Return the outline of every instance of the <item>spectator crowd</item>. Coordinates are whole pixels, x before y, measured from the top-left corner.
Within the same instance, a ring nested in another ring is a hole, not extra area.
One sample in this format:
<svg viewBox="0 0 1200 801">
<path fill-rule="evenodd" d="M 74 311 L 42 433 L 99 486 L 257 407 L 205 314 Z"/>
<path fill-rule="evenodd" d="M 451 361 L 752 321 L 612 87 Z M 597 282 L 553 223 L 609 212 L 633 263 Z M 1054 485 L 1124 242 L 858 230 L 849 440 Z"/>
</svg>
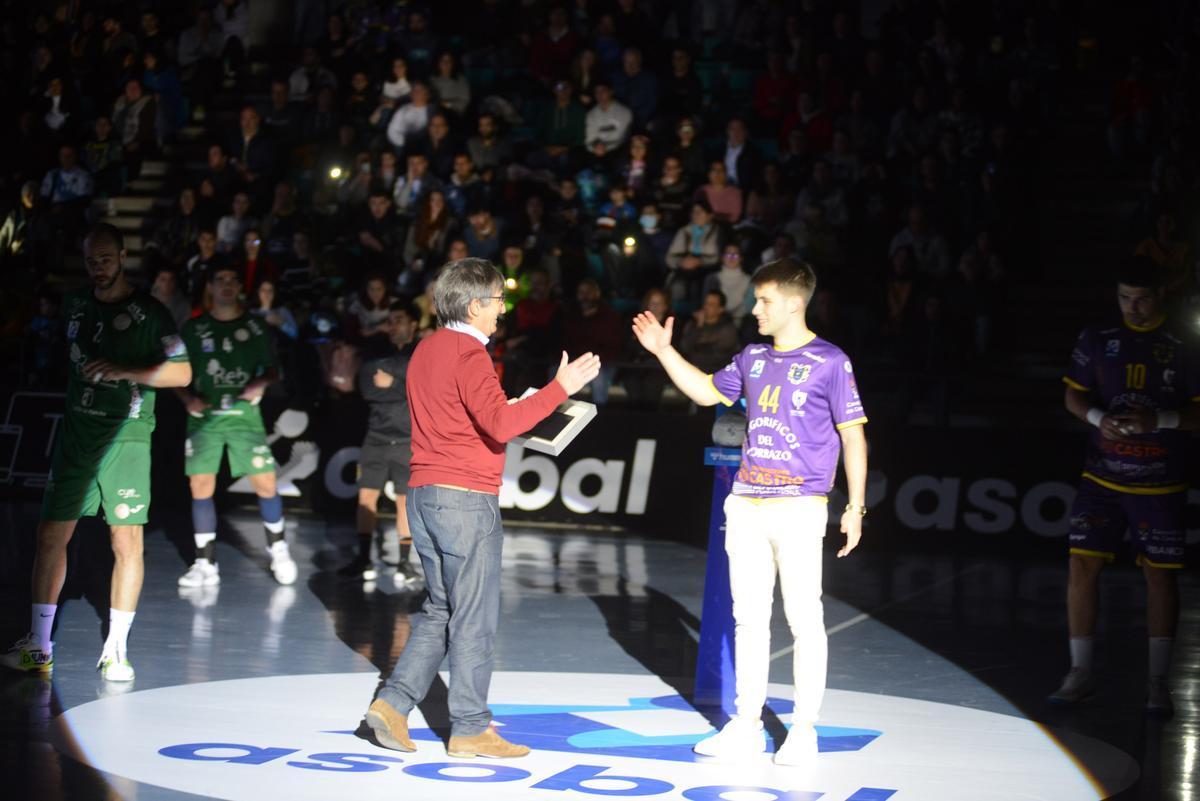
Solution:
<svg viewBox="0 0 1200 801">
<path fill-rule="evenodd" d="M 1030 193 L 1036 190 L 1038 145 L 1053 115 L 1066 33 L 1054 12 L 1024 2 L 965 3 L 898 0 L 867 27 L 853 4 L 821 0 L 599 1 L 291 4 L 292 45 L 250 42 L 251 20 L 281 6 L 249 0 L 133 3 L 81 2 L 4 3 L 9 144 L 3 160 L 0 265 L 21 299 L 5 301 L 8 357 L 20 342 L 22 381 L 49 386 L 60 378 L 57 296 L 78 277 L 78 238 L 86 222 L 121 214 L 125 199 L 161 182 L 153 211 L 137 226 L 140 278 L 180 321 L 205 309 L 207 271 L 232 262 L 242 271 L 253 310 L 272 326 L 294 393 L 352 390 L 356 351 L 381 330 L 394 299 L 412 301 L 426 333 L 437 324 L 432 299 L 439 265 L 468 255 L 492 259 L 506 275 L 508 312 L 492 346 L 497 368 L 511 393 L 545 382 L 560 350 L 597 352 L 606 366 L 592 396 L 654 409 L 666 381 L 631 339 L 627 318 L 641 309 L 676 318 L 677 347 L 704 369 L 715 370 L 756 333 L 750 277 L 757 265 L 790 255 L 808 260 L 820 276 L 809 324 L 853 355 L 903 366 L 914 374 L 945 372 L 994 347 L 1009 273 L 1032 249 Z M 1146 247 L 1158 258 L 1173 259 L 1170 214 L 1162 214 Z M 1164 193 L 1184 165 L 1168 151 L 1155 166 Z M 1133 122 L 1111 136 L 1115 148 L 1138 140 Z"/>
</svg>

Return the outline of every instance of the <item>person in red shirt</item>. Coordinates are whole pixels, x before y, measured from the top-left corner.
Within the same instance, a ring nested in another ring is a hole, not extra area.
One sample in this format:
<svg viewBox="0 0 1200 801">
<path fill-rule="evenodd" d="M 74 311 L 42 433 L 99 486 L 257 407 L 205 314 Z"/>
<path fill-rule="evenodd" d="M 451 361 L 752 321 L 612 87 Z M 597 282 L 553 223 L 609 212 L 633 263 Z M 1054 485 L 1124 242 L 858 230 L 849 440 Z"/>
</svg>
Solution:
<svg viewBox="0 0 1200 801">
<path fill-rule="evenodd" d="M 393 672 L 366 713 L 366 721 L 383 747 L 411 752 L 416 748 L 408 732 L 407 715 L 425 696 L 446 654 L 450 654 L 449 706 L 451 734 L 447 749 L 448 756 L 506 758 L 524 756 L 530 748 L 505 741 L 495 730 L 487 703 L 499 609 L 502 530 L 498 500 L 506 442 L 534 426 L 600 374 L 600 358 L 588 352 L 570 363 L 564 351 L 555 379 L 526 399 L 507 399 L 485 347 L 505 309 L 504 276 L 490 261 L 466 257 L 445 266 L 439 275 L 434 300 L 441 328 L 421 341 L 409 362 L 406 383 L 412 426 L 412 447 L 407 512 L 414 545 L 422 561 L 429 596 Z"/>
</svg>

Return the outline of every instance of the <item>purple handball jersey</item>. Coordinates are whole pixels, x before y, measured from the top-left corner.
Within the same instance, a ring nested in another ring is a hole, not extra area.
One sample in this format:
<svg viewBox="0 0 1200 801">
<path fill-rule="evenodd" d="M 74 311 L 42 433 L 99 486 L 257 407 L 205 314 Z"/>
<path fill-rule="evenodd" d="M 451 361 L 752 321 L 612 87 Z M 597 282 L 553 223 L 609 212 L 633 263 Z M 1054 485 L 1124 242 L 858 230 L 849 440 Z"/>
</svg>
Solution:
<svg viewBox="0 0 1200 801">
<path fill-rule="evenodd" d="M 1127 412 L 1137 408 L 1177 411 L 1200 399 L 1194 362 L 1194 350 L 1166 324 L 1138 331 L 1120 322 L 1113 325 L 1089 328 L 1080 334 L 1063 380 L 1069 386 L 1092 395 L 1093 402 L 1107 413 Z M 1115 441 L 1106 440 L 1094 426 L 1090 431 L 1083 477 L 1117 491 L 1145 494 L 1177 493 L 1187 488 L 1187 451 L 1190 433 L 1176 429 L 1162 430 Z"/>
<path fill-rule="evenodd" d="M 767 345 L 751 345 L 735 356 L 729 365 L 712 376 L 713 385 L 723 402 L 730 406 L 743 394 L 747 401 L 748 430 L 742 449 L 742 461 L 731 491 L 735 495 L 760 498 L 781 497 L 824 496 L 831 490 L 840 452 L 840 429 L 867 422 L 849 359 L 838 347 L 816 337 L 803 346 L 790 351 L 777 351 Z"/>
</svg>

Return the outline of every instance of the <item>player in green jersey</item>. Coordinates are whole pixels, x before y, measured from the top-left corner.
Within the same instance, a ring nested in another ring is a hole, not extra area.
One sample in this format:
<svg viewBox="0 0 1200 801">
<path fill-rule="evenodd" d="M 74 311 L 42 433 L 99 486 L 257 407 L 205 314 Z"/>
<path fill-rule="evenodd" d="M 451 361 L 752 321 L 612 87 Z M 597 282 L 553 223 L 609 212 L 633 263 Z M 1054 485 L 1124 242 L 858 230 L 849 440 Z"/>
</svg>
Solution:
<svg viewBox="0 0 1200 801">
<path fill-rule="evenodd" d="M 187 386 L 193 372 L 169 311 L 148 293 L 133 289 L 125 273 L 126 254 L 121 232 L 109 224 L 93 226 L 84 240 L 83 253 L 91 287 L 67 296 L 64 303 L 70 363 L 65 414 L 55 443 L 50 476 L 45 490 L 33 569 L 31 631 L 0 657 L 3 665 L 22 671 L 49 672 L 53 665 L 51 633 L 67 568 L 67 547 L 79 519 L 102 510 L 109 524 L 114 555 L 110 601 L 110 630 L 97 666 L 106 681 L 131 681 L 135 676 L 125 648 L 143 581 L 143 526 L 147 522 L 150 503 L 150 449 L 156 389 Z"/>
<path fill-rule="evenodd" d="M 258 405 L 266 388 L 278 377 L 269 331 L 263 323 L 247 313 L 240 300 L 242 284 L 238 269 L 220 264 L 206 278 L 212 301 L 212 310 L 183 324 L 183 339 L 188 348 L 194 379 L 190 387 L 175 390 L 189 413 L 185 451 L 185 467 L 191 490 L 196 560 L 178 582 L 181 587 L 214 586 L 220 581 L 215 555 L 217 516 L 213 496 L 223 453 L 227 453 L 232 477 L 248 476 L 257 496 L 266 533 L 272 573 L 279 584 L 290 585 L 297 579 L 297 568 L 285 540 L 282 502 L 277 492 L 275 466 Z"/>
</svg>

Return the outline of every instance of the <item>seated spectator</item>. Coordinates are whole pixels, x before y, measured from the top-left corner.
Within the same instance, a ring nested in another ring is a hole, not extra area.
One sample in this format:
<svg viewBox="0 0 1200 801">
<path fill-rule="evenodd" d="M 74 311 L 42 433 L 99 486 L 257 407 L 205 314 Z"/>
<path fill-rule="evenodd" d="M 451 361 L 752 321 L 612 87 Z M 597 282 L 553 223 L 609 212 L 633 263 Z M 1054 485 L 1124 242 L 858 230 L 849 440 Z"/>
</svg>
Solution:
<svg viewBox="0 0 1200 801">
<path fill-rule="evenodd" d="M 405 54 L 414 73 L 419 76 L 427 76 L 433 68 L 435 55 L 439 48 L 438 37 L 429 28 L 429 21 L 425 11 L 415 10 L 409 13 L 407 25 L 400 38 L 400 47 Z"/>
<path fill-rule="evenodd" d="M 684 170 L 681 160 L 673 155 L 664 159 L 661 174 L 655 183 L 653 193 L 654 202 L 662 216 L 662 226 L 669 230 L 675 230 L 684 224 L 694 191 L 691 183 Z"/>
<path fill-rule="evenodd" d="M 1160 268 L 1164 286 L 1168 294 L 1187 293 L 1193 289 L 1196 281 L 1194 271 L 1195 261 L 1191 256 L 1191 246 L 1187 241 L 1176 236 L 1176 217 L 1171 211 L 1163 211 L 1157 216 L 1154 234 L 1141 241 L 1135 250 L 1134 256 L 1149 258 Z"/>
<path fill-rule="evenodd" d="M 889 128 L 887 147 L 887 155 L 889 159 L 901 158 L 911 163 L 915 161 L 920 155 L 934 146 L 938 132 L 938 121 L 936 112 L 931 105 L 927 88 L 923 86 L 916 86 L 912 93 L 910 104 L 893 114 Z"/>
<path fill-rule="evenodd" d="M 254 106 L 246 105 L 241 110 L 239 116 L 239 130 L 229 151 L 232 155 L 231 162 L 241 179 L 251 193 L 256 196 L 262 195 L 269 191 L 280 163 L 275 145 L 261 130 L 261 118 Z"/>
<path fill-rule="evenodd" d="M 835 179 L 833 171 L 828 161 L 821 159 L 813 164 L 811 181 L 797 196 L 794 217 L 801 220 L 804 218 L 804 209 L 809 206 L 819 206 L 822 210 L 825 222 L 837 229 L 844 229 L 849 221 L 849 212 L 844 191 Z"/>
<path fill-rule="evenodd" d="M 27 366 L 30 374 L 20 377 L 32 387 L 58 388 L 65 379 L 65 364 L 64 355 L 66 351 L 63 340 L 63 320 L 61 314 L 61 299 L 52 289 L 44 288 L 37 292 L 37 313 L 32 316 L 25 329 L 23 345 L 29 355 Z"/>
<path fill-rule="evenodd" d="M 519 302 L 526 298 L 529 293 L 529 268 L 526 262 L 525 253 L 519 245 L 509 244 L 503 248 L 501 261 L 498 266 L 504 276 L 504 288 L 506 312 L 511 313 Z"/>
<path fill-rule="evenodd" d="M 710 165 L 708 174 L 709 182 L 697 189 L 696 198 L 703 198 L 712 209 L 717 220 L 724 223 L 735 224 L 741 220 L 743 209 L 743 196 L 741 190 L 727 182 L 725 164 L 721 161 L 713 161 Z"/>
<path fill-rule="evenodd" d="M 394 193 L 399 174 L 397 170 L 397 156 L 391 149 L 385 149 L 379 154 L 377 167 L 373 167 L 371 173 L 371 179 L 373 183 L 377 184 L 381 191 L 390 197 Z"/>
<path fill-rule="evenodd" d="M 302 122 L 300 139 L 309 151 L 327 146 L 337 138 L 344 123 L 343 116 L 336 104 L 336 94 L 330 87 L 322 87 L 317 92 L 315 104 L 309 108 Z M 351 123 L 348 127 L 353 131 L 352 138 L 357 136 L 358 132 Z"/>
<path fill-rule="evenodd" d="M 344 117 L 353 124 L 362 135 L 370 128 L 369 117 L 376 107 L 376 94 L 365 71 L 357 69 L 351 76 L 349 87 L 344 103 Z"/>
<path fill-rule="evenodd" d="M 364 150 L 355 155 L 353 166 L 349 168 L 348 173 L 349 177 L 341 179 L 337 186 L 336 196 L 338 206 L 343 209 L 360 207 L 366 202 L 371 186 L 375 183 L 370 153 Z"/>
<path fill-rule="evenodd" d="M 889 247 L 889 253 L 893 254 L 900 248 L 911 248 L 915 271 L 924 276 L 936 279 L 946 276 L 949 272 L 949 256 L 947 244 L 944 238 L 929 226 L 925 211 L 921 206 L 912 206 L 908 211 L 907 225 L 893 237 Z"/>
<path fill-rule="evenodd" d="M 631 137 L 627 156 L 618 162 L 617 175 L 621 183 L 625 188 L 629 197 L 635 201 L 639 201 L 648 196 L 650 187 L 650 176 L 649 137 L 640 134 Z"/>
<path fill-rule="evenodd" d="M 679 351 L 690 362 L 706 373 L 715 373 L 722 369 L 741 348 L 738 330 L 726 309 L 725 295 L 717 289 L 705 292 L 701 307 L 688 322 L 681 337 Z"/>
<path fill-rule="evenodd" d="M 392 212 L 392 201 L 385 195 L 381 194 L 380 190 L 373 189 L 368 199 L 366 213 L 360 216 L 357 232 L 357 240 L 362 250 L 365 264 L 369 270 L 376 273 L 385 274 L 394 268 L 403 244 L 400 223 Z"/>
<path fill-rule="evenodd" d="M 763 159 L 757 148 L 748 138 L 748 130 L 744 120 L 735 116 L 728 123 L 726 129 L 726 140 L 723 151 L 719 155 L 719 159 L 723 162 L 728 182 L 744 191 L 749 189 L 760 176 Z"/>
<path fill-rule="evenodd" d="M 77 153 L 71 145 L 63 145 L 58 152 L 58 167 L 47 172 L 41 184 L 40 196 L 49 207 L 51 224 L 54 229 L 72 235 L 83 221 L 84 212 L 94 190 L 93 179 L 89 172 L 77 163 Z"/>
<path fill-rule="evenodd" d="M 407 159 L 407 172 L 395 181 L 393 193 L 393 205 L 397 215 L 406 220 L 410 219 L 415 215 L 420 204 L 429 192 L 440 187 L 440 181 L 428 172 L 428 161 L 424 153 L 411 153 Z"/>
<path fill-rule="evenodd" d="M 218 251 L 216 234 L 213 229 L 206 227 L 200 230 L 197 236 L 197 252 L 187 261 L 183 277 L 186 292 L 194 310 L 204 311 L 203 299 L 208 275 L 213 271 L 228 265 L 232 262 L 225 254 Z"/>
<path fill-rule="evenodd" d="M 131 79 L 125 82 L 124 92 L 113 105 L 112 122 L 114 130 L 120 139 L 125 155 L 129 178 L 135 178 L 139 173 L 142 159 L 157 150 L 156 127 L 157 104 L 153 97 L 145 93 L 139 79 Z"/>
<path fill-rule="evenodd" d="M 703 147 L 697 138 L 697 129 L 694 121 L 688 117 L 683 117 L 676 127 L 676 142 L 670 153 L 678 159 L 689 182 L 696 184 L 703 179 L 706 174 L 709 162 L 704 153 Z"/>
<path fill-rule="evenodd" d="M 447 248 L 446 262 L 450 262 L 459 260 L 466 258 L 470 255 L 467 243 L 463 238 L 459 237 L 451 240 Z"/>
<path fill-rule="evenodd" d="M 408 65 L 406 59 L 402 57 L 396 57 L 391 60 L 390 71 L 382 86 L 382 97 L 393 101 L 395 108 L 407 101 L 412 91 L 412 86 L 408 79 Z"/>
<path fill-rule="evenodd" d="M 618 314 L 604 301 L 599 283 L 595 279 L 588 277 L 580 281 L 576 289 L 576 307 L 563 315 L 563 346 L 569 354 L 592 353 L 600 357 L 602 365 L 600 375 L 591 383 L 592 401 L 598 405 L 607 404 L 609 389 L 616 371 L 615 364 L 620 354 L 624 335 L 624 326 Z"/>
<path fill-rule="evenodd" d="M 539 262 L 550 249 L 555 239 L 554 224 L 546 219 L 545 204 L 541 196 L 537 194 L 531 194 L 526 200 L 520 217 L 513 222 L 511 233 L 512 242 L 517 243 L 531 262 Z"/>
<path fill-rule="evenodd" d="M 955 273 L 948 279 L 945 293 L 950 316 L 957 318 L 959 329 L 965 341 L 971 342 L 973 355 L 979 357 L 985 356 L 990 348 L 996 308 L 1002 295 L 1000 276 L 991 274 L 986 265 L 981 262 L 974 251 L 970 250 L 963 253 Z"/>
<path fill-rule="evenodd" d="M 785 118 L 780 130 L 780 140 L 782 145 L 787 146 L 792 131 L 798 129 L 804 132 L 808 146 L 813 153 L 824 153 L 830 149 L 832 143 L 833 125 L 829 114 L 818 103 L 814 95 L 808 91 L 801 91 L 797 96 L 796 111 Z"/>
<path fill-rule="evenodd" d="M 457 57 L 451 52 L 443 52 L 437 59 L 437 69 L 430 82 L 440 108 L 458 117 L 464 114 L 471 102 L 472 96 L 470 84 L 463 74 Z"/>
<path fill-rule="evenodd" d="M 830 166 L 835 181 L 842 186 L 850 186 L 857 182 L 860 176 L 861 168 L 859 157 L 854 151 L 852 141 L 849 135 L 844 131 L 838 131 L 834 132 L 832 150 L 827 154 L 826 159 Z"/>
<path fill-rule="evenodd" d="M 221 74 L 221 58 L 224 43 L 219 26 L 214 25 L 211 9 L 202 4 L 196 9 L 194 25 L 182 31 L 179 37 L 177 56 L 183 82 L 187 88 L 188 95 L 200 107 L 206 106 L 212 95 L 220 88 Z"/>
<path fill-rule="evenodd" d="M 668 283 L 673 303 L 698 305 L 700 288 L 707 274 L 717 269 L 721 261 L 721 236 L 711 208 L 705 200 L 701 199 L 692 204 L 690 223 L 679 228 L 668 251 L 666 262 L 669 270 Z"/>
<path fill-rule="evenodd" d="M 469 226 L 463 231 L 463 239 L 467 247 L 467 255 L 495 262 L 499 260 L 501 249 L 501 234 L 499 222 L 494 219 L 488 207 L 477 207 L 468 211 Z"/>
<path fill-rule="evenodd" d="M 264 250 L 260 232 L 254 228 L 250 228 L 244 233 L 242 251 L 233 261 L 241 272 L 245 286 L 256 286 L 258 282 L 264 280 L 279 281 L 280 273 L 278 267 Z"/>
<path fill-rule="evenodd" d="M 627 193 L 625 187 L 621 185 L 616 185 L 609 188 L 609 200 L 600 206 L 599 212 L 600 216 L 609 218 L 617 223 L 634 221 L 638 215 L 638 209 L 627 198 Z"/>
<path fill-rule="evenodd" d="M 552 283 L 549 275 L 545 270 L 535 267 L 527 272 L 527 294 L 517 302 L 512 312 L 513 325 L 506 343 L 506 366 L 505 375 L 506 389 L 513 395 L 517 395 L 530 386 L 539 386 L 558 358 L 562 348 L 561 337 L 561 303 L 551 295 Z"/>
<path fill-rule="evenodd" d="M 294 233 L 307 223 L 307 215 L 298 209 L 295 187 L 289 181 L 281 181 L 275 185 L 271 208 L 268 214 L 261 220 L 261 229 L 267 253 L 274 259 L 281 260 L 291 250 Z"/>
<path fill-rule="evenodd" d="M 651 355 L 631 334 L 626 333 L 623 350 L 623 367 L 621 373 L 621 384 L 625 388 L 630 406 L 637 409 L 657 410 L 667 382 L 666 374 L 657 358 Z M 671 311 L 671 302 L 667 292 L 656 287 L 646 291 L 639 311 L 652 313 L 660 325 L 665 325 Z M 676 327 L 674 335 L 677 341 L 681 333 L 681 327 Z"/>
<path fill-rule="evenodd" d="M 602 78 L 595 49 L 588 47 L 581 48 L 572 61 L 569 79 L 576 92 L 579 103 L 586 109 L 590 110 L 595 104 L 595 86 Z"/>
<path fill-rule="evenodd" d="M 242 245 L 244 235 L 247 230 L 258 227 L 258 220 L 249 215 L 250 207 L 250 199 L 246 192 L 238 192 L 234 196 L 231 206 L 231 213 L 222 217 L 219 221 L 216 229 L 218 245 L 218 249 L 223 253 L 227 254 L 231 253 Z"/>
<path fill-rule="evenodd" d="M 167 308 L 178 329 L 191 315 L 191 304 L 180 283 L 179 277 L 175 267 L 171 265 L 165 265 L 156 273 L 151 286 L 150 294 Z"/>
<path fill-rule="evenodd" d="M 912 248 L 908 246 L 900 246 L 891 252 L 888 274 L 885 285 L 885 332 L 890 340 L 898 341 L 911 338 L 914 334 L 921 315 L 920 304 L 920 280 L 915 267 L 915 261 Z"/>
<path fill-rule="evenodd" d="M 440 265 L 441 256 L 445 249 L 446 243 L 456 230 L 457 225 L 448 205 L 445 194 L 441 188 L 434 188 L 428 192 L 422 201 L 417 216 L 407 232 L 403 254 L 403 260 L 409 266 L 406 272 L 416 270 L 420 272 L 430 271 Z"/>
<path fill-rule="evenodd" d="M 80 126 L 74 98 L 67 95 L 62 77 L 53 77 L 49 81 L 44 92 L 40 118 L 47 131 L 59 139 L 66 138 L 71 139 Z"/>
<path fill-rule="evenodd" d="M 159 53 L 148 51 L 143 54 L 142 59 L 144 70 L 141 77 L 145 93 L 154 99 L 157 106 L 155 125 L 155 141 L 173 140 L 181 128 L 187 124 L 187 103 L 178 74 L 173 66 Z"/>
<path fill-rule="evenodd" d="M 478 133 L 467 141 L 467 150 L 475 167 L 484 175 L 486 181 L 489 173 L 499 176 L 501 170 L 513 161 L 514 153 L 512 142 L 501 132 L 495 115 L 485 112 L 478 117 L 477 128 Z"/>
<path fill-rule="evenodd" d="M 305 47 L 302 52 L 302 63 L 291 74 L 289 78 L 289 92 L 291 100 L 298 102 L 312 102 L 321 88 L 337 89 L 337 78 L 335 74 L 321 64 L 321 57 L 317 48 L 311 45 Z"/>
<path fill-rule="evenodd" d="M 692 58 L 686 47 L 677 46 L 671 51 L 670 70 L 659 82 L 659 112 L 666 117 L 669 124 L 675 124 L 678 119 L 697 112 L 703 107 L 704 89 L 692 66 Z"/>
<path fill-rule="evenodd" d="M 206 167 L 200 175 L 197 196 L 197 206 L 203 218 L 214 220 L 228 208 L 239 183 L 239 177 L 223 146 L 219 144 L 211 144 L 206 150 Z"/>
<path fill-rule="evenodd" d="M 653 275 L 653 280 L 647 282 L 659 286 L 663 277 L 662 268 L 673 237 L 673 232 L 678 226 L 668 229 L 659 209 L 655 204 L 647 204 L 642 207 L 638 221 L 640 232 L 638 236 L 639 244 L 639 255 L 648 250 L 648 255 L 639 260 L 643 268 L 640 272 L 645 275 L 653 270 L 657 274 Z"/>
<path fill-rule="evenodd" d="M 454 216 L 461 219 L 466 216 L 468 209 L 488 204 L 488 192 L 486 186 L 475 171 L 475 166 L 469 154 L 461 153 L 455 156 L 453 172 L 448 183 L 444 188 L 447 202 Z"/>
<path fill-rule="evenodd" d="M 196 209 L 196 192 L 190 187 L 185 187 L 179 194 L 177 208 L 173 214 L 156 228 L 151 239 L 147 244 L 147 251 L 158 257 L 164 265 L 179 269 L 195 251 L 197 238 L 201 227 L 201 221 Z"/>
<path fill-rule="evenodd" d="M 403 149 L 415 139 L 419 139 L 427 129 L 430 115 L 434 110 L 430 104 L 429 91 L 425 85 L 419 82 L 413 85 L 409 102 L 396 109 L 389 121 L 387 131 L 387 139 L 396 149 Z"/>
<path fill-rule="evenodd" d="M 850 148 L 853 152 L 875 156 L 881 155 L 883 149 L 883 135 L 877 116 L 867 108 L 867 93 L 862 89 L 855 89 L 850 96 L 848 110 L 836 118 L 835 129 L 846 133 L 850 139 Z"/>
<path fill-rule="evenodd" d="M 83 157 L 85 166 L 92 175 L 95 189 L 100 196 L 112 196 L 120 193 L 124 186 L 123 160 L 124 154 L 122 146 L 112 135 L 112 126 L 108 117 L 101 115 L 94 121 L 94 134 L 84 146 Z"/>
<path fill-rule="evenodd" d="M 271 82 L 268 104 L 260 113 L 262 127 L 284 150 L 289 150 L 297 141 L 302 121 L 302 115 L 298 106 L 291 102 L 286 80 L 275 80 Z"/>
<path fill-rule="evenodd" d="M 0 226 L 0 271 L 18 280 L 23 273 L 37 273 L 37 265 L 33 263 L 34 252 L 48 237 L 37 209 L 38 185 L 31 180 L 21 185 L 18 201 L 8 213 Z"/>
<path fill-rule="evenodd" d="M 396 299 L 388 292 L 388 282 L 382 274 L 370 272 L 365 279 L 360 290 L 354 294 L 347 308 L 348 321 L 352 329 L 363 339 L 379 335 L 386 335 L 388 325 L 389 307 Z"/>
<path fill-rule="evenodd" d="M 804 186 L 811 177 L 812 167 L 817 157 L 810 144 L 807 132 L 801 128 L 795 128 L 788 134 L 786 144 L 780 156 L 780 165 L 786 181 L 792 186 Z"/>
<path fill-rule="evenodd" d="M 461 148 L 451 134 L 449 120 L 443 112 L 437 112 L 430 116 L 422 151 L 428 160 L 429 172 L 441 182 L 448 180 L 453 170 L 454 158 Z"/>
<path fill-rule="evenodd" d="M 723 306 L 735 324 L 739 326 L 753 304 L 751 278 L 744 268 L 741 246 L 732 242 L 725 245 L 722 252 L 721 268 L 707 277 L 704 282 L 702 290 L 707 298 L 710 293 L 719 292 L 725 300 Z"/>
<path fill-rule="evenodd" d="M 746 219 L 758 228 L 771 234 L 784 224 L 793 214 L 793 193 L 785 186 L 782 171 L 776 162 L 769 162 L 764 165 L 761 179 L 747 198 L 745 214 Z"/>
<path fill-rule="evenodd" d="M 633 121 L 632 114 L 628 108 L 615 99 L 612 87 L 606 83 L 596 83 L 596 104 L 586 115 L 585 140 L 589 147 L 594 147 L 596 143 L 600 143 L 608 151 L 616 150 L 624 144 Z"/>
<path fill-rule="evenodd" d="M 579 38 L 570 30 L 568 12 L 561 6 L 552 7 L 547 17 L 547 27 L 533 37 L 529 49 L 529 70 L 533 77 L 545 84 L 566 78 L 571 67 L 572 59 L 579 49 Z"/>
<path fill-rule="evenodd" d="M 275 281 L 269 278 L 264 278 L 259 281 L 253 301 L 250 305 L 250 313 L 264 321 L 272 330 L 277 331 L 289 340 L 294 340 L 298 337 L 299 331 L 295 318 L 290 310 L 279 302 L 278 286 Z"/>
<path fill-rule="evenodd" d="M 762 251 L 759 258 L 759 265 L 765 264 L 782 259 L 797 255 L 798 251 L 795 237 L 785 231 L 776 234 L 770 246 Z"/>
<path fill-rule="evenodd" d="M 658 106 L 658 83 L 655 76 L 643 68 L 643 54 L 637 47 L 627 47 L 622 54 L 622 69 L 613 77 L 613 88 L 617 98 L 632 114 L 634 127 L 638 130 L 644 130 L 657 114 Z"/>
<path fill-rule="evenodd" d="M 541 151 L 555 169 L 565 169 L 570 152 L 584 144 L 586 113 L 583 107 L 574 99 L 572 86 L 568 80 L 560 79 L 553 84 L 554 104 L 547 108 L 538 123 L 536 140 L 541 146 Z"/>
<path fill-rule="evenodd" d="M 281 287 L 292 297 L 308 296 L 317 280 L 317 273 L 311 253 L 309 234 L 301 230 L 296 230 L 292 235 L 290 250 L 282 259 Z"/>
<path fill-rule="evenodd" d="M 754 85 L 752 105 L 755 113 L 762 122 L 770 126 L 778 125 L 785 115 L 790 112 L 797 87 L 795 76 L 787 70 L 786 55 L 777 51 L 769 51 L 766 58 L 766 73 L 759 76 Z"/>
</svg>

